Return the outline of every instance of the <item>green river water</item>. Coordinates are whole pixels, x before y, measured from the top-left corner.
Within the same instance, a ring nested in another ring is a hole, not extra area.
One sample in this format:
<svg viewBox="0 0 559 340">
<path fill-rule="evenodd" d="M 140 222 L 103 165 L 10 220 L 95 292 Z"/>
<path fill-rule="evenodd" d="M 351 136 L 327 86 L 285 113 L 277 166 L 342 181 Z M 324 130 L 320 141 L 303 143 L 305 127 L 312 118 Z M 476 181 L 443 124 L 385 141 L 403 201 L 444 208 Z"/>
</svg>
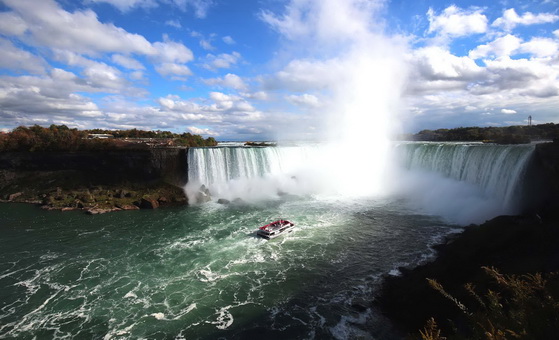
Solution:
<svg viewBox="0 0 559 340">
<path fill-rule="evenodd" d="M 404 201 L 390 198 L 350 199 L 288 196 L 255 204 L 222 206 L 216 203 L 150 211 L 121 212 L 92 216 L 77 212 L 48 212 L 31 205 L 17 204 L 0 204 L 0 338 L 29 339 L 289 339 L 309 339 L 398 338 L 371 304 L 382 275 L 394 274 L 398 266 L 415 264 L 432 254 L 429 246 L 456 228 L 435 217 L 418 214 L 407 208 Z M 255 237 L 255 231 L 258 227 L 280 217 L 292 220 L 297 226 L 294 232 L 270 241 Z"/>
</svg>

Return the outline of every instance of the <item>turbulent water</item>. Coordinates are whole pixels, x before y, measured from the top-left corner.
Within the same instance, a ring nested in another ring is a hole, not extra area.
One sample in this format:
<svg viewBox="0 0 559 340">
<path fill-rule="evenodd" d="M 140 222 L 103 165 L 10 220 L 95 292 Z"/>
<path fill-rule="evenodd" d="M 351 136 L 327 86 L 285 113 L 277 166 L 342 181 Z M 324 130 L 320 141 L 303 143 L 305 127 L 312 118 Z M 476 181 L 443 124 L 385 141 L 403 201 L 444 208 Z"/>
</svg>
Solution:
<svg viewBox="0 0 559 340">
<path fill-rule="evenodd" d="M 434 215 L 412 195 L 403 195 L 402 187 L 395 187 L 390 195 L 363 197 L 344 196 L 328 190 L 322 194 L 300 185 L 305 174 L 293 160 L 313 158 L 312 147 L 305 149 L 260 148 L 196 149 L 189 156 L 191 180 L 203 180 L 210 190 L 232 198 L 237 194 L 244 199 L 228 205 L 209 203 L 180 208 L 115 213 L 89 216 L 79 212 L 48 212 L 29 205 L 0 205 L 0 338 L 37 339 L 70 338 L 122 339 L 135 338 L 160 339 L 237 339 L 256 338 L 279 339 L 383 339 L 398 338 L 370 303 L 383 275 L 395 275 L 399 266 L 416 264 L 433 254 L 429 247 L 448 233 L 460 230 L 450 216 Z M 401 173 L 421 173 L 427 181 L 436 178 L 454 189 L 467 182 L 477 188 L 476 180 L 461 182 L 437 175 L 425 175 L 422 171 L 434 170 L 421 146 L 401 146 L 408 154 Z M 255 228 L 280 217 L 292 220 L 297 226 L 294 232 L 270 241 L 255 237 Z M 517 190 L 487 192 L 483 179 L 482 188 L 470 192 L 500 203 Z M 251 192 L 259 184 L 265 184 L 266 195 L 250 200 Z M 515 164 L 528 159 L 531 148 L 517 148 L 523 156 Z M 416 189 L 403 177 L 399 177 L 411 193 Z M 220 172 L 212 168 L 217 164 L 228 171 Z M 437 171 L 452 177 L 443 167 Z"/>
</svg>

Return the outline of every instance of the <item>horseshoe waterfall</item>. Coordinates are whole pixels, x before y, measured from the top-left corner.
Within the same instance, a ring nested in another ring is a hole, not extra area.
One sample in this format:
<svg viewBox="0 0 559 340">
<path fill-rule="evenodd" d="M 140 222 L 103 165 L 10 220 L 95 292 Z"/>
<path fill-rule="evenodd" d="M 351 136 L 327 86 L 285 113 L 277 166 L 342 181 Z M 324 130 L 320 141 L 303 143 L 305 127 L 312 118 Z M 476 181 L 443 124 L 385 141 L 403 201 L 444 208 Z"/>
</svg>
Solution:
<svg viewBox="0 0 559 340">
<path fill-rule="evenodd" d="M 278 339 L 390 339 L 395 337 L 393 330 L 371 303 L 384 275 L 398 275 L 398 268 L 415 266 L 433 257 L 432 247 L 446 235 L 459 232 L 469 223 L 480 222 L 499 214 L 519 212 L 522 208 L 523 187 L 534 150 L 533 146 L 508 146 L 456 143 L 396 143 L 391 146 L 392 160 L 382 175 L 382 188 L 367 195 L 363 191 L 349 190 L 369 182 L 348 167 L 346 173 L 338 171 L 346 159 L 322 144 L 305 144 L 301 146 L 191 148 L 188 152 L 188 206 L 147 211 L 127 211 L 91 216 L 75 211 L 56 213 L 41 210 L 31 205 L 0 205 L 1 231 L 0 245 L 6 254 L 0 261 L 0 337 L 24 339 L 42 338 L 163 339 L 238 339 L 255 338 Z M 255 237 L 255 229 L 280 217 L 296 224 L 294 232 L 269 241 Z M 203 184 L 212 198 L 207 203 L 195 202 Z M 358 148 L 357 157 L 368 157 L 367 148 Z"/>
</svg>

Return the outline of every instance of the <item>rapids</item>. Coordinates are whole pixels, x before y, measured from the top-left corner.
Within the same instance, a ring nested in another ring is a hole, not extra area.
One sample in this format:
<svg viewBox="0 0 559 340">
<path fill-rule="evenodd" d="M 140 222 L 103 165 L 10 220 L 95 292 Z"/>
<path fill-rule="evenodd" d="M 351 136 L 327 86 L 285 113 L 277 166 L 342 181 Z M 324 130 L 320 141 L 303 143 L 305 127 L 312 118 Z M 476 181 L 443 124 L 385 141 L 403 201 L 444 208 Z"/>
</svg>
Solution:
<svg viewBox="0 0 559 340">
<path fill-rule="evenodd" d="M 0 204 L 0 250 L 0 337 L 24 339 L 68 339 L 72 338 L 131 339 L 242 339 L 256 337 L 270 339 L 302 338 L 311 339 L 388 339 L 399 338 L 373 307 L 371 301 L 383 275 L 397 275 L 400 266 L 412 266 L 429 259 L 433 252 L 430 247 L 449 233 L 460 232 L 461 218 L 469 223 L 472 216 L 457 215 L 449 201 L 460 201 L 457 211 L 494 214 L 511 207 L 514 195 L 518 194 L 524 168 L 533 148 L 473 145 L 399 144 L 394 147 L 402 157 L 400 166 L 389 172 L 392 182 L 383 195 L 353 196 L 329 186 L 318 171 L 321 160 L 336 158 L 316 146 L 297 147 L 192 149 L 189 158 L 190 190 L 197 190 L 196 185 L 205 184 L 214 195 L 212 202 L 184 207 L 151 211 L 128 211 L 92 216 L 77 212 L 60 213 L 44 211 L 30 205 Z M 270 241 L 255 237 L 256 228 L 280 217 L 296 222 L 295 232 Z M 243 199 L 227 205 L 217 204 L 215 198 L 222 197 Z M 494 161 L 484 161 L 483 153 L 489 153 Z M 446 211 L 432 209 L 443 206 Z"/>
</svg>

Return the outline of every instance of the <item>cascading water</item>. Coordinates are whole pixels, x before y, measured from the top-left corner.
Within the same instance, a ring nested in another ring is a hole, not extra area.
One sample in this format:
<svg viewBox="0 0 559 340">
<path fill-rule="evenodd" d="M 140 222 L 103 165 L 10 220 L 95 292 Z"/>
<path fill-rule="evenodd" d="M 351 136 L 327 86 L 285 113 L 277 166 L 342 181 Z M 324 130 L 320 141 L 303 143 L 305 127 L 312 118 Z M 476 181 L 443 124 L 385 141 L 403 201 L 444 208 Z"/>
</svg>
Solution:
<svg viewBox="0 0 559 340">
<path fill-rule="evenodd" d="M 415 198 L 419 200 L 432 201 L 425 204 L 434 212 L 446 216 L 442 211 L 446 209 L 446 214 L 461 215 L 457 218 L 450 218 L 461 223 L 481 222 L 485 219 L 501 214 L 511 214 L 518 213 L 521 207 L 522 187 L 526 170 L 534 150 L 534 145 L 497 145 L 477 143 L 442 143 L 426 142 L 424 143 L 402 143 L 396 146 L 396 153 L 399 157 L 400 164 L 412 174 L 410 180 L 405 183 L 411 191 L 415 191 Z"/>
<path fill-rule="evenodd" d="M 498 215 L 518 212 L 520 201 L 523 176 L 535 146 L 529 145 L 492 145 L 477 143 L 402 143 L 395 145 L 396 167 L 388 177 L 384 177 L 385 186 L 393 188 L 389 192 L 402 194 L 428 212 L 445 217 L 452 221 L 464 224 L 483 220 Z M 188 155 L 189 181 L 187 192 L 192 201 L 202 184 L 208 188 L 214 198 L 253 200 L 275 198 L 284 193 L 299 195 L 328 193 L 345 194 L 349 186 L 359 187 L 359 182 L 366 183 L 363 178 L 354 178 L 355 183 L 350 185 L 348 179 L 353 174 L 339 176 L 339 170 L 344 168 L 336 163 L 342 158 L 332 153 L 332 148 L 326 145 L 271 147 L 248 148 L 244 147 L 191 148 Z"/>
<path fill-rule="evenodd" d="M 188 182 L 186 190 L 190 200 L 195 200 L 201 186 L 207 187 L 213 197 L 229 199 L 241 198 L 246 201 L 257 199 L 273 198 L 285 193 L 304 194 L 312 191 L 311 186 L 317 186 L 317 180 L 310 178 L 310 165 L 317 163 L 314 160 L 320 153 L 317 148 L 312 146 L 302 146 L 298 147 L 229 147 L 207 148 L 190 148 L 188 154 Z"/>
</svg>

